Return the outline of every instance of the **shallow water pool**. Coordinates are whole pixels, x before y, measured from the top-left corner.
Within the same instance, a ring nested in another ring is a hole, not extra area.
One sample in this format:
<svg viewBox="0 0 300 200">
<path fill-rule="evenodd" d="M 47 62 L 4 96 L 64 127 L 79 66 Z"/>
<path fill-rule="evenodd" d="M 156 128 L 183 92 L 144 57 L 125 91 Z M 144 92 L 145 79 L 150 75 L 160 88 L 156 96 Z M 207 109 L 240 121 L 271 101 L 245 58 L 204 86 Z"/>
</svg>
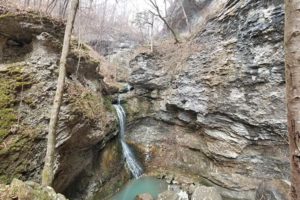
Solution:
<svg viewBox="0 0 300 200">
<path fill-rule="evenodd" d="M 154 199 L 156 199 L 159 193 L 163 192 L 163 191 L 167 190 L 167 183 L 164 181 L 151 177 L 141 177 L 141 178 L 133 180 L 132 180 L 125 185 L 116 195 L 111 198 L 111 200 L 135 200 L 135 197 L 139 194 L 147 193 L 151 194 Z"/>
</svg>

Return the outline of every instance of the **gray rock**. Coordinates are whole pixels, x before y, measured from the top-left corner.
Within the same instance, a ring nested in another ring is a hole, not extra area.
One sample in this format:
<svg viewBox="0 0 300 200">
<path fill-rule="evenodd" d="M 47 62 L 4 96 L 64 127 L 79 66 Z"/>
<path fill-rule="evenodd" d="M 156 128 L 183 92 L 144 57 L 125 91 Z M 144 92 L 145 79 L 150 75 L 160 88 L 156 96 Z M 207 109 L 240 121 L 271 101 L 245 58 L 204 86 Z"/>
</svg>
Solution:
<svg viewBox="0 0 300 200">
<path fill-rule="evenodd" d="M 127 135 L 129 143 L 137 146 L 142 155 L 146 154 L 147 148 L 152 147 L 153 151 L 151 159 L 144 165 L 155 168 L 177 171 L 175 173 L 190 174 L 198 178 L 200 183 L 203 179 L 210 181 L 227 190 L 226 195 L 233 198 L 239 196 L 248 199 L 254 199 L 257 186 L 263 179 L 289 179 L 289 167 L 286 119 L 284 64 L 283 32 L 284 16 L 283 1 L 237 1 L 222 0 L 218 1 L 190 1 L 209 6 L 202 14 L 200 7 L 198 12 L 202 21 L 209 15 L 212 20 L 205 22 L 201 32 L 195 34 L 188 45 L 176 46 L 168 52 L 164 49 L 155 54 L 142 53 L 134 58 L 131 62 L 131 73 L 129 79 L 133 85 L 143 89 L 148 90 L 148 94 L 139 94 L 136 98 L 143 99 L 146 95 L 153 106 L 153 112 L 145 111 L 149 117 L 141 119 L 137 118 L 137 123 L 129 127 Z M 167 65 L 187 51 L 189 52 L 175 69 Z M 167 84 L 160 80 L 165 78 L 171 81 Z M 166 62 L 164 58 L 168 58 L 170 62 Z"/>
<path fill-rule="evenodd" d="M 282 180 L 272 180 L 270 181 L 265 181 L 260 184 L 257 190 L 255 200 L 289 200 L 290 186 L 288 183 Z"/>
<path fill-rule="evenodd" d="M 179 200 L 179 197 L 177 193 L 172 191 L 166 191 L 162 193 L 161 192 L 158 196 L 158 199 L 156 200 Z"/>
<path fill-rule="evenodd" d="M 168 76 L 166 72 L 163 65 L 157 61 L 153 55 L 153 54 L 144 53 L 139 55 L 129 62 L 131 73 L 129 77 L 129 82 L 134 85 L 139 86 L 143 88 L 154 90 L 155 89 L 162 89 L 166 88 L 169 84 L 171 79 L 169 75 Z"/>
<path fill-rule="evenodd" d="M 46 149 L 46 141 L 50 112 L 56 87 L 58 66 L 61 52 L 64 24 L 46 16 L 41 18 L 38 14 L 25 12 L 21 15 L 13 13 L 1 17 L 0 23 L 1 31 L 5 36 L 0 37 L 0 64 L 7 67 L 0 67 L 1 75 L 1 83 L 6 82 L 20 85 L 24 84 L 24 87 L 15 88 L 10 91 L 3 91 L 4 87 L 0 88 L 0 93 L 9 95 L 15 103 L 7 106 L 12 113 L 18 113 L 18 120 L 13 120 L 7 129 L 7 137 L 0 137 L 0 144 L 1 151 L 0 160 L 0 176 L 6 182 L 10 182 L 12 178 L 16 176 L 23 180 L 32 180 L 39 183 Z M 113 137 L 113 133 L 117 128 L 116 118 L 108 101 L 105 105 L 105 98 L 102 93 L 105 86 L 97 69 L 99 62 L 98 58 L 93 57 L 90 48 L 85 47 L 85 58 L 82 57 L 78 70 L 78 76 L 76 75 L 78 56 L 78 52 L 70 51 L 68 58 L 66 83 L 57 128 L 57 139 L 55 161 L 55 177 L 53 186 L 57 192 L 64 192 L 70 185 L 74 186 L 82 181 L 73 181 L 80 174 L 84 174 L 84 170 L 96 159 L 99 151 L 109 139 Z M 24 42 L 28 40 L 29 44 L 24 44 L 24 48 L 17 48 L 6 45 L 3 41 L 7 40 L 6 36 Z M 76 45 L 76 41 L 72 40 L 71 49 Z M 4 131 L 1 126 L 1 134 Z M 89 178 L 93 177 L 86 173 Z M 13 16 L 13 20 L 8 16 Z M 0 113 L 4 115 L 1 109 Z"/>
<path fill-rule="evenodd" d="M 153 199 L 152 195 L 148 193 L 143 193 L 145 194 L 140 194 L 136 196 L 135 200 L 153 200 Z"/>
<path fill-rule="evenodd" d="M 177 194 L 179 198 L 177 199 L 180 200 L 189 200 L 189 197 L 187 192 L 186 191 L 182 191 L 182 190 L 177 193 Z"/>
<path fill-rule="evenodd" d="M 3 200 L 19 199 L 26 200 L 39 200 L 43 199 L 52 200 L 67 200 L 63 195 L 55 192 L 54 189 L 49 186 L 42 186 L 34 182 L 24 182 L 20 180 L 16 179 L 13 179 L 12 183 L 8 186 L 6 186 L 0 185 L 0 199 Z"/>
<path fill-rule="evenodd" d="M 193 192 L 191 200 L 222 200 L 222 198 L 220 194 L 216 188 L 212 187 L 199 186 L 194 190 L 194 194 Z"/>
</svg>

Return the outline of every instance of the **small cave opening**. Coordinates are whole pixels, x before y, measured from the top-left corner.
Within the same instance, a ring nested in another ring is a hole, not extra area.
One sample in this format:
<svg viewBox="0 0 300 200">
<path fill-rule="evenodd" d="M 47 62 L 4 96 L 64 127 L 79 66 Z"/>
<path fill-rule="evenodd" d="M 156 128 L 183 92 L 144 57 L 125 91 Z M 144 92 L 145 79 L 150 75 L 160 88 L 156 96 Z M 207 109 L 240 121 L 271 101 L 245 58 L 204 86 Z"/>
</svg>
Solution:
<svg viewBox="0 0 300 200">
<path fill-rule="evenodd" d="M 27 55 L 32 52 L 33 48 L 32 41 L 32 36 L 28 36 L 23 38 L 19 38 L 9 37 L 0 36 L 0 62 L 3 63 L 18 62 L 24 60 Z"/>
</svg>

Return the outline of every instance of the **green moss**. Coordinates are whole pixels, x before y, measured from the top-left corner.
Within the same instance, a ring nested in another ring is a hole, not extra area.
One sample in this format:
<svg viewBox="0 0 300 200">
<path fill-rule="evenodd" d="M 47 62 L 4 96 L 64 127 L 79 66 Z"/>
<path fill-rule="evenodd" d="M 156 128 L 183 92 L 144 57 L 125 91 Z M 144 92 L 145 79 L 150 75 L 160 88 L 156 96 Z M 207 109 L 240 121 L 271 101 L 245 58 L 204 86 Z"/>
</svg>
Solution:
<svg viewBox="0 0 300 200">
<path fill-rule="evenodd" d="M 14 99 L 14 95 L 12 93 L 12 89 L 10 83 L 10 81 L 8 81 L 2 78 L 0 78 L 0 142 L 1 142 L 3 138 L 7 136 L 9 132 L 9 130 L 13 123 L 16 121 L 17 117 L 14 110 L 11 108 L 10 108 L 13 104 Z"/>
<path fill-rule="evenodd" d="M 84 109 L 81 110 L 86 114 L 86 115 L 88 118 L 93 119 L 98 113 L 96 112 L 100 110 L 100 102 L 99 104 L 100 99 L 95 95 L 89 92 L 85 93 L 84 92 L 81 96 L 82 98 L 77 102 L 82 105 L 79 106 Z"/>
<path fill-rule="evenodd" d="M 35 98 L 32 97 L 32 96 L 28 96 L 24 98 L 23 101 L 23 102 L 29 106 L 31 108 L 36 108 L 36 105 Z"/>
<path fill-rule="evenodd" d="M 23 126 L 18 130 L 18 134 L 13 135 L 13 137 L 10 137 L 10 144 L 0 149 L 0 160 L 2 160 L 1 164 L 0 173 L 0 183 L 7 184 L 11 182 L 13 178 L 23 178 L 24 173 L 31 171 L 36 167 L 32 160 L 32 153 L 35 147 L 33 145 L 35 140 L 41 131 L 42 127 L 38 127 L 32 128 Z"/>
<path fill-rule="evenodd" d="M 0 151 L 0 156 L 8 153 L 20 151 L 21 150 L 25 147 L 26 147 L 27 142 L 31 139 L 26 136 L 21 136 L 23 137 L 16 138 L 12 141 L 11 145 L 7 146 L 9 147 L 4 148 L 3 147 Z"/>
<path fill-rule="evenodd" d="M 70 98 L 69 101 L 72 104 L 73 112 L 83 115 L 89 119 L 94 120 L 101 114 L 101 98 L 92 92 L 87 90 L 84 88 L 73 85 L 70 84 L 68 88 L 68 93 Z"/>
<path fill-rule="evenodd" d="M 9 130 L 12 125 L 17 119 L 15 112 L 14 113 L 13 109 L 7 108 L 3 108 L 1 109 L 0 110 L 0 142 L 1 140 L 1 139 L 7 136 Z"/>
<path fill-rule="evenodd" d="M 104 101 L 103 102 L 104 106 L 107 110 L 108 111 L 113 112 L 114 110 L 112 104 L 112 97 L 110 96 L 105 96 L 103 97 Z"/>
<path fill-rule="evenodd" d="M 0 182 L 1 184 L 5 184 L 5 185 L 10 183 L 11 179 L 9 176 L 5 175 L 0 175 Z"/>
<path fill-rule="evenodd" d="M 140 98 L 134 98 L 128 99 L 128 101 L 124 104 L 124 108 L 126 112 L 128 119 L 129 123 L 131 121 L 133 121 L 138 118 L 144 117 L 152 113 L 152 107 L 151 103 L 147 100 L 142 97 L 143 98 L 138 97 Z"/>
<path fill-rule="evenodd" d="M 17 119 L 17 112 L 13 109 L 15 105 L 18 101 L 16 98 L 16 94 L 19 90 L 28 88 L 32 85 L 31 78 L 23 73 L 24 69 L 24 66 L 18 65 L 9 65 L 5 70 L 1 71 L 0 76 L 0 143 L 8 135 L 12 125 L 16 123 Z"/>
<path fill-rule="evenodd" d="M 13 179 L 16 178 L 21 178 L 22 176 L 20 173 L 16 172 L 15 172 L 11 174 L 5 173 L 6 172 L 1 172 L 0 177 L 0 184 L 4 184 L 6 185 L 10 184 Z"/>
<path fill-rule="evenodd" d="M 14 17 L 15 15 L 15 14 L 8 12 L 8 13 L 0 15 L 0 20 L 8 17 Z"/>
</svg>

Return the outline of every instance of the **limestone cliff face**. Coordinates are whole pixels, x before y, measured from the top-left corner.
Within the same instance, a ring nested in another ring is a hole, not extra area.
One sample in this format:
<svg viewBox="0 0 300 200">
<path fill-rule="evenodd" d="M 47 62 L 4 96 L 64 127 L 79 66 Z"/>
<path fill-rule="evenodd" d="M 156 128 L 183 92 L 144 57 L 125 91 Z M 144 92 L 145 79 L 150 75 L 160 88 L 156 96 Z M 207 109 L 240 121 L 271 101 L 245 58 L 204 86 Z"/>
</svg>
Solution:
<svg viewBox="0 0 300 200">
<path fill-rule="evenodd" d="M 223 188 L 222 196 L 227 197 L 253 199 L 255 190 L 260 182 L 265 179 L 289 179 L 288 144 L 287 140 L 285 98 L 283 35 L 284 12 L 283 11 L 283 0 L 257 1 L 248 0 L 236 1 L 229 0 L 212 2 L 208 5 L 216 8 L 213 13 L 206 13 L 210 20 L 201 25 L 198 32 L 188 43 L 175 47 L 168 47 L 155 53 L 146 53 L 140 54 L 132 61 L 130 66 L 131 74 L 129 79 L 136 89 L 136 94 L 132 101 L 137 102 L 135 98 L 148 99 L 152 111 L 147 110 L 142 119 L 132 121 L 129 131 L 128 141 L 144 154 L 144 162 L 149 172 L 160 170 L 192 175 L 194 179 Z M 131 112 L 130 105 L 137 105 L 129 102 L 128 112 Z"/>
<path fill-rule="evenodd" d="M 145 52 L 138 55 L 130 62 L 129 77 L 124 73 L 116 78 L 120 81 L 129 81 L 135 88 L 134 92 L 123 95 L 128 97 L 124 106 L 127 112 L 129 125 L 127 132 L 127 140 L 139 154 L 147 173 L 152 174 L 167 174 L 175 177 L 176 181 L 214 185 L 221 191 L 224 199 L 254 199 L 256 189 L 264 179 L 289 180 L 288 146 L 286 134 L 286 115 L 284 97 L 283 0 L 256 1 L 252 0 L 185 0 L 183 6 L 195 5 L 188 13 L 193 20 L 195 34 L 188 41 L 177 45 L 163 44 L 153 53 Z M 63 32 L 63 24 L 35 14 L 12 11 L 0 6 L 0 183 L 8 183 L 15 177 L 39 181 L 45 150 L 49 113 L 55 91 L 59 57 Z M 106 86 L 101 75 L 97 73 L 101 64 L 90 49 L 84 45 L 80 54 L 81 60 L 78 66 L 79 53 L 75 39 L 68 60 L 66 86 L 58 127 L 56 174 L 54 186 L 57 192 L 63 192 L 72 199 L 93 198 L 97 199 L 110 195 L 128 179 L 117 141 L 107 142 L 113 136 L 116 129 L 116 118 L 110 104 L 111 100 L 104 95 Z M 117 62 L 124 69 L 127 64 L 126 55 Z"/>
<path fill-rule="evenodd" d="M 55 91 L 58 72 L 58 66 L 64 30 L 64 24 L 33 13 L 23 12 L 1 7 L 0 14 L 0 113 L 0 183 L 9 183 L 14 176 L 24 180 L 29 180 L 39 181 L 46 149 L 46 140 L 49 115 Z M 92 50 L 84 44 L 80 53 L 75 40 L 72 40 L 71 54 L 68 56 L 66 86 L 57 129 L 57 135 L 55 175 L 54 188 L 59 192 L 64 191 L 79 174 L 98 157 L 99 151 L 105 144 L 117 127 L 116 119 L 109 99 L 102 94 L 105 87 L 102 80 L 103 77 L 99 74 L 100 60 L 96 58 Z M 81 58 L 78 65 L 79 53 Z"/>
</svg>

